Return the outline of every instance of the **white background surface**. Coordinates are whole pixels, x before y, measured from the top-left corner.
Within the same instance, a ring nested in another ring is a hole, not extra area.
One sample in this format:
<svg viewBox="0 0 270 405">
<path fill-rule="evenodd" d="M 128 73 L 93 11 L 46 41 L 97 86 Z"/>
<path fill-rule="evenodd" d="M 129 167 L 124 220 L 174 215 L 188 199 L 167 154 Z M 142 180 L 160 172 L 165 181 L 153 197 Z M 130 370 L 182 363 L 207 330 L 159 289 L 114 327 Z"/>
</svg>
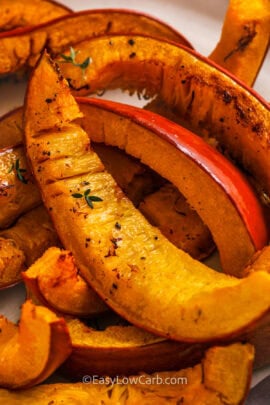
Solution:
<svg viewBox="0 0 270 405">
<path fill-rule="evenodd" d="M 133 0 L 126 1 L 122 0 L 83 0 L 79 1 L 73 0 L 67 0 L 61 2 L 75 10 L 89 9 L 96 8 L 126 8 L 146 12 L 170 24 L 184 35 L 192 44 L 196 50 L 206 56 L 213 50 L 219 38 L 223 20 L 226 10 L 228 2 L 225 0 Z M 25 83 L 2 82 L 0 84 L 0 113 L 1 115 L 13 108 L 22 104 L 24 95 Z M 24 299 L 24 290 L 20 285 L 4 291 L 0 291 L 0 312 L 14 320 L 17 318 L 19 305 Z M 265 61 L 254 87 L 262 95 L 267 99 L 270 99 L 270 57 L 268 56 Z M 255 374 L 253 380 L 253 384 L 262 378 L 269 370 L 265 369 Z M 121 101 L 125 100 L 119 92 L 114 93 L 109 97 Z"/>
</svg>

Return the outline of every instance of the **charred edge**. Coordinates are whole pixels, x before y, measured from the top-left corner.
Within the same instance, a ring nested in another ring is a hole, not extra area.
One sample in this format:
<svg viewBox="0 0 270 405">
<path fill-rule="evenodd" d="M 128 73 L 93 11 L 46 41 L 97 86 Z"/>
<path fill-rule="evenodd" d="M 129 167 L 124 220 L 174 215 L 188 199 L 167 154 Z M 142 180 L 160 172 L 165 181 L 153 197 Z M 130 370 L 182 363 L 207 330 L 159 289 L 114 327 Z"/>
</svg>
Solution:
<svg viewBox="0 0 270 405">
<path fill-rule="evenodd" d="M 254 21 L 252 24 L 252 26 L 248 25 L 245 25 L 244 27 L 244 31 L 246 31 L 246 34 L 239 39 L 237 43 L 237 46 L 224 57 L 224 62 L 225 62 L 233 55 L 238 52 L 243 52 L 249 45 L 257 34 L 256 29 L 256 25 Z"/>
<path fill-rule="evenodd" d="M 80 87 L 77 87 L 72 84 L 72 79 L 70 78 L 66 78 L 67 81 L 69 85 L 70 89 L 74 90 L 75 91 L 79 91 L 83 89 L 89 90 L 90 89 L 90 85 L 88 84 L 86 84 Z"/>
</svg>

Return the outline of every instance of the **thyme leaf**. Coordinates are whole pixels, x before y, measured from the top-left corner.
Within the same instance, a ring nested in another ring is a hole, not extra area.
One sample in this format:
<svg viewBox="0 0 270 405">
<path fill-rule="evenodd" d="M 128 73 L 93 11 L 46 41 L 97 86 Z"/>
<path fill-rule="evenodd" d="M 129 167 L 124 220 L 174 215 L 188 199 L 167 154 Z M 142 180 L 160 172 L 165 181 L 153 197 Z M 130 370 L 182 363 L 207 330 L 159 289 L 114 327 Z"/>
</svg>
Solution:
<svg viewBox="0 0 270 405">
<path fill-rule="evenodd" d="M 72 194 L 72 197 L 76 198 L 80 198 L 84 196 L 83 195 L 79 193 L 76 193 Z"/>
<path fill-rule="evenodd" d="M 72 47 L 70 47 L 70 55 L 68 55 L 60 54 L 63 60 L 61 60 L 58 62 L 65 63 L 71 63 L 73 66 L 78 67 L 82 70 L 82 75 L 84 80 L 86 79 L 85 75 L 85 71 L 92 61 L 90 57 L 88 57 L 81 63 L 76 62 L 76 58 L 77 54 L 81 51 L 77 51 Z"/>
<path fill-rule="evenodd" d="M 28 171 L 25 169 L 20 167 L 20 159 L 16 159 L 15 164 L 13 162 L 8 172 L 9 173 L 10 173 L 14 170 L 15 170 L 18 180 L 25 184 L 29 183 L 28 182 L 28 180 L 24 177 L 23 173 L 25 173 Z"/>
<path fill-rule="evenodd" d="M 103 201 L 103 199 L 97 196 L 90 195 L 91 189 L 86 189 L 83 194 L 79 193 L 74 193 L 70 195 L 75 198 L 84 198 L 89 207 L 93 209 L 94 207 L 93 202 L 99 202 Z"/>
</svg>

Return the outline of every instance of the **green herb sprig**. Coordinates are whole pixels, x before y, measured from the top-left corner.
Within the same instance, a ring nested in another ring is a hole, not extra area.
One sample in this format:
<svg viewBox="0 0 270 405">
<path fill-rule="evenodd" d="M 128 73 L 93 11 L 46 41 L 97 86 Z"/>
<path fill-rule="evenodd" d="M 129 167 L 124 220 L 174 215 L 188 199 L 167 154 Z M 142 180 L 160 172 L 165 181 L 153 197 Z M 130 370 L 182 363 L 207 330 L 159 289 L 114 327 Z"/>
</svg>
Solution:
<svg viewBox="0 0 270 405">
<path fill-rule="evenodd" d="M 77 51 L 72 47 L 70 47 L 70 55 L 66 55 L 62 54 L 60 56 L 64 59 L 59 61 L 59 62 L 64 63 L 71 63 L 73 66 L 78 67 L 82 70 L 83 79 L 85 80 L 86 78 L 85 73 L 87 68 L 90 64 L 92 61 L 90 57 L 88 57 L 81 63 L 76 62 L 76 58 L 77 54 L 81 51 Z"/>
<path fill-rule="evenodd" d="M 28 182 L 28 180 L 24 177 L 23 173 L 26 173 L 27 171 L 27 170 L 20 167 L 20 159 L 16 159 L 15 163 L 12 163 L 12 164 L 8 172 L 9 173 L 14 170 L 15 170 L 18 180 L 25 184 L 29 183 Z"/>
<path fill-rule="evenodd" d="M 103 201 L 101 197 L 90 195 L 91 189 L 87 189 L 83 194 L 79 193 L 74 193 L 73 192 L 72 197 L 79 199 L 84 197 L 85 200 L 90 208 L 92 209 L 94 208 L 93 203 L 94 202 L 99 202 Z"/>
</svg>

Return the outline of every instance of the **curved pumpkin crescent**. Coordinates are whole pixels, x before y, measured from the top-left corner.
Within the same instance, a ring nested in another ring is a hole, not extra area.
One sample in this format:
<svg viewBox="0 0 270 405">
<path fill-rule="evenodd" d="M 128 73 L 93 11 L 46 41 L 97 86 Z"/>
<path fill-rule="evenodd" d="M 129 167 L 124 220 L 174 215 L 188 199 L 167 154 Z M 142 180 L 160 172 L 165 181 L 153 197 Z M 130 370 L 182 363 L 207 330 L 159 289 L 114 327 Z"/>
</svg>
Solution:
<svg viewBox="0 0 270 405">
<path fill-rule="evenodd" d="M 118 9 L 94 9 L 75 12 L 48 22 L 30 27 L 20 28 L 10 31 L 0 33 L 0 74 L 6 74 L 18 71 L 21 67 L 34 67 L 41 53 L 45 49 L 53 55 L 57 55 L 67 48 L 89 38 L 106 33 L 139 33 L 151 35 L 160 38 L 165 38 L 192 48 L 190 42 L 180 33 L 164 22 L 147 14 L 132 10 Z"/>
<path fill-rule="evenodd" d="M 270 291 L 270 275 L 264 271 L 255 272 L 242 280 L 216 272 L 191 257 L 171 244 L 157 229 L 151 226 L 120 190 L 110 174 L 106 172 L 100 160 L 90 146 L 88 136 L 75 121 L 82 114 L 65 81 L 57 72 L 45 54 L 31 77 L 26 98 L 25 117 L 25 132 L 27 152 L 37 181 L 41 189 L 44 202 L 50 213 L 64 246 L 72 252 L 83 277 L 113 309 L 134 324 L 166 337 L 184 341 L 210 341 L 227 338 L 236 335 L 250 327 L 270 309 L 269 295 Z M 216 181 L 211 181 L 215 186 L 220 187 Z M 154 147 L 157 139 L 162 139 L 155 136 Z M 165 140 L 166 146 L 171 144 Z M 55 101 L 48 103 L 48 99 Z"/>
<path fill-rule="evenodd" d="M 250 173 L 266 193 L 270 194 L 270 171 L 269 148 L 270 119 L 269 104 L 254 91 L 228 72 L 198 53 L 179 44 L 139 35 L 117 35 L 95 38 L 81 43 L 76 46 L 76 50 L 80 50 L 78 61 L 82 62 L 87 56 L 91 56 L 92 62 L 83 76 L 80 69 L 68 64 L 61 64 L 61 71 L 69 81 L 75 95 L 82 95 L 97 92 L 109 88 L 120 88 L 135 92 L 139 92 L 148 97 L 158 94 L 174 112 L 187 122 L 188 126 L 195 133 L 206 134 L 217 139 L 220 145 Z"/>
<path fill-rule="evenodd" d="M 215 48 L 208 57 L 228 70 L 248 85 L 252 86 L 256 78 L 268 49 L 270 36 L 270 3 L 266 0 L 256 0 L 250 3 L 248 8 L 245 0 L 230 0 L 228 6 L 224 20 L 220 38 Z"/>
<path fill-rule="evenodd" d="M 70 8 L 53 0 L 31 0 L 26 2 L 22 2 L 19 0 L 1 0 L 0 28 L 1 32 L 11 30 L 16 28 L 21 27 L 31 26 L 49 21 L 68 14 L 72 12 Z"/>
<path fill-rule="evenodd" d="M 121 148 L 131 155 L 139 159 L 178 187 L 185 196 L 191 206 L 195 208 L 211 231 L 220 253 L 222 264 L 225 272 L 235 275 L 240 275 L 252 251 L 260 250 L 267 242 L 267 232 L 261 206 L 247 181 L 231 163 L 207 144 L 200 138 L 189 131 L 148 111 L 127 105 L 98 99 L 76 98 L 84 115 L 82 125 L 92 140 Z"/>
</svg>

